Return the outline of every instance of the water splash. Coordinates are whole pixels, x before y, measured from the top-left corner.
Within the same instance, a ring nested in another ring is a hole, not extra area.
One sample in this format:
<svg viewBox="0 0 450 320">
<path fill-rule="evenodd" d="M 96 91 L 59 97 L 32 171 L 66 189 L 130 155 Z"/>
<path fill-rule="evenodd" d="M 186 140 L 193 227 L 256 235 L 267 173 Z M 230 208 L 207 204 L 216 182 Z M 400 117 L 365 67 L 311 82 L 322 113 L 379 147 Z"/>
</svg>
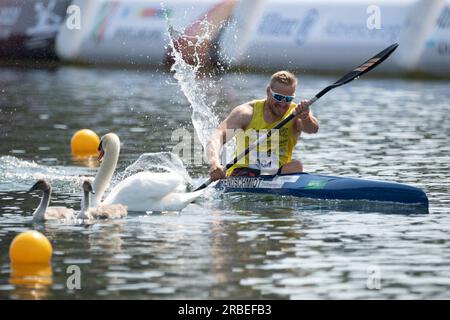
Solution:
<svg viewBox="0 0 450 320">
<path fill-rule="evenodd" d="M 211 39 L 210 34 L 211 26 L 209 22 L 205 20 L 200 22 L 201 28 L 204 32 L 197 36 L 190 36 L 184 35 L 185 30 L 175 30 L 172 26 L 166 13 L 167 30 L 169 37 L 169 44 L 168 48 L 170 57 L 174 60 L 170 70 L 174 72 L 174 77 L 178 82 L 182 91 L 189 102 L 192 109 L 192 115 L 191 117 L 194 128 L 201 144 L 205 148 L 209 137 L 214 129 L 219 125 L 219 119 L 212 109 L 216 103 L 216 100 L 211 98 L 207 93 L 206 89 L 215 87 L 214 81 L 210 78 L 199 79 L 198 75 L 201 74 L 201 69 L 204 67 L 203 62 L 204 60 L 200 51 L 205 48 L 206 43 Z M 188 57 L 183 57 L 183 52 L 178 51 L 175 42 L 181 39 L 194 51 L 189 53 L 189 63 L 185 61 Z M 161 3 L 162 10 L 166 12 L 163 4 Z"/>
<path fill-rule="evenodd" d="M 158 153 L 146 153 L 141 155 L 134 163 L 129 166 L 123 171 L 115 175 L 112 180 L 111 185 L 113 187 L 121 181 L 139 172 L 149 171 L 150 172 L 173 172 L 181 176 L 186 184 L 192 183 L 191 177 L 185 168 L 183 163 L 181 159 L 176 155 L 170 152 L 162 152 Z"/>
<path fill-rule="evenodd" d="M 93 170 L 89 168 L 53 166 L 52 167 L 39 164 L 33 161 L 27 161 L 11 156 L 2 156 L 0 159 L 0 191 L 27 190 L 39 179 L 44 178 L 48 179 L 52 185 L 54 191 L 62 193 L 77 193 L 81 192 L 81 185 L 86 176 L 93 176 Z"/>
<path fill-rule="evenodd" d="M 194 58 L 195 64 L 191 65 L 184 60 L 181 52 L 175 49 L 174 39 L 179 37 L 184 33 L 174 29 L 167 20 L 169 39 L 172 57 L 174 61 L 171 67 L 171 71 L 174 71 L 174 77 L 178 82 L 182 91 L 188 100 L 192 109 L 191 119 L 198 138 L 205 150 L 209 138 L 213 132 L 219 126 L 219 119 L 212 109 L 218 101 L 211 99 L 211 96 L 206 93 L 208 88 L 211 89 L 218 84 L 210 77 L 200 79 L 198 76 L 202 67 L 201 63 L 202 59 L 199 57 L 199 53 L 195 49 Z M 222 154 L 222 163 L 226 163 L 232 159 L 235 146 L 235 139 L 233 138 L 224 146 Z M 208 31 L 204 35 L 196 37 L 196 48 L 201 46 L 208 37 Z M 204 21 L 205 30 L 209 30 L 209 23 Z"/>
</svg>

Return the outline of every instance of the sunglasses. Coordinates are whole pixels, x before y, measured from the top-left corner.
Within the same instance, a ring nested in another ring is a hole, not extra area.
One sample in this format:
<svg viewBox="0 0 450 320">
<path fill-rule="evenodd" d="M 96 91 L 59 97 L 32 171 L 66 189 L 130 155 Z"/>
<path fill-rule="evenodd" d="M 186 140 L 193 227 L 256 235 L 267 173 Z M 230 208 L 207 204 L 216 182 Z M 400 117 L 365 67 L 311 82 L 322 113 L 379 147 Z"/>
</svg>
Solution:
<svg viewBox="0 0 450 320">
<path fill-rule="evenodd" d="M 295 95 L 293 96 L 287 96 L 277 93 L 276 93 L 271 90 L 272 97 L 276 100 L 280 102 L 287 101 L 285 102 L 289 102 L 288 103 L 293 101 L 295 97 Z"/>
</svg>

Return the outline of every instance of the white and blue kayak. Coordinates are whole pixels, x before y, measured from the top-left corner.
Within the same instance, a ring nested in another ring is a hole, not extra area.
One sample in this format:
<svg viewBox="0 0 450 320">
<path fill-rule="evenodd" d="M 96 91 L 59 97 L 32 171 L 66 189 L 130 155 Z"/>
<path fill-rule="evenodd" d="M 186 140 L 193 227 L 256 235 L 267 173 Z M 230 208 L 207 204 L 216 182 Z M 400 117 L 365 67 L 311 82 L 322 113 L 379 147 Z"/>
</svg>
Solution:
<svg viewBox="0 0 450 320">
<path fill-rule="evenodd" d="M 428 209 L 428 199 L 424 191 L 416 187 L 393 182 L 342 177 L 328 176 L 304 173 L 294 173 L 296 174 L 276 175 L 263 175 L 255 177 L 228 177 L 220 181 L 216 184 L 216 188 L 221 189 L 225 192 L 237 192 L 267 194 L 284 195 L 306 198 L 330 200 L 358 200 L 397 203 L 425 207 Z"/>
</svg>

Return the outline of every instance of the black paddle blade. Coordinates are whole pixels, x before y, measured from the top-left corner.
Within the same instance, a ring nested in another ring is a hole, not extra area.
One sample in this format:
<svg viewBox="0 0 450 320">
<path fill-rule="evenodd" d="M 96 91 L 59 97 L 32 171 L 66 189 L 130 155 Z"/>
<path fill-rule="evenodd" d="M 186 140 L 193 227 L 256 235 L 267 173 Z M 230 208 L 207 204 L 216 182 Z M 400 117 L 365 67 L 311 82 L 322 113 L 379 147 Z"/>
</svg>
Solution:
<svg viewBox="0 0 450 320">
<path fill-rule="evenodd" d="M 374 68 L 388 58 L 397 48 L 400 44 L 395 43 L 385 49 L 356 68 L 350 72 L 345 75 L 334 83 L 334 84 L 329 86 L 317 94 L 316 97 L 319 98 L 330 90 L 347 83 L 361 76 Z"/>
</svg>

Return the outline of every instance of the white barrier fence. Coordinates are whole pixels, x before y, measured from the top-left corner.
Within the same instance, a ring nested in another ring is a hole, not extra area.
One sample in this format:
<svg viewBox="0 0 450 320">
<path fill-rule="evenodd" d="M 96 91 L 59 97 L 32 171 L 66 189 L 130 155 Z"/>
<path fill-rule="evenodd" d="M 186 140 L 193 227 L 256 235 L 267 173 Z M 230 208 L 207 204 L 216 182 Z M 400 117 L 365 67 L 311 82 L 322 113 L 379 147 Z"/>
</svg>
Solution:
<svg viewBox="0 0 450 320">
<path fill-rule="evenodd" d="M 226 30 L 221 43 L 221 53 L 232 66 L 262 69 L 278 69 L 282 68 L 319 71 L 346 70 L 352 67 L 354 63 L 395 42 L 400 44 L 396 54 L 376 70 L 385 72 L 420 71 L 431 73 L 441 72 L 448 75 L 450 66 L 450 1 L 436 0 L 381 0 L 377 1 L 365 0 L 353 1 L 337 0 L 333 1 L 325 0 L 308 1 L 284 0 L 261 0 L 252 2 L 257 3 L 255 13 L 248 15 L 252 7 L 249 1 L 242 1 L 234 14 L 232 26 Z"/>
<path fill-rule="evenodd" d="M 177 30 L 181 31 L 183 41 L 177 41 L 185 59 L 195 63 L 197 53 L 202 63 L 218 60 L 223 64 L 238 68 L 248 68 L 272 71 L 279 69 L 322 71 L 338 71 L 352 68 L 354 63 L 395 42 L 401 44 L 395 54 L 375 71 L 400 73 L 405 72 L 420 72 L 432 75 L 450 76 L 450 0 L 233 0 L 73 0 L 67 11 L 66 20 L 62 23 L 56 38 L 56 53 L 62 60 L 92 63 L 131 64 L 142 66 L 161 66 L 168 63 L 169 41 L 167 30 L 167 21 Z M 0 27 L 12 14 L 10 0 L 0 0 Z M 3 51 L 14 56 L 14 50 L 3 47 Z M 17 15 L 17 24 L 27 24 Z M 34 0 L 36 9 L 40 0 Z M 30 23 L 35 20 L 29 17 Z"/>
</svg>

